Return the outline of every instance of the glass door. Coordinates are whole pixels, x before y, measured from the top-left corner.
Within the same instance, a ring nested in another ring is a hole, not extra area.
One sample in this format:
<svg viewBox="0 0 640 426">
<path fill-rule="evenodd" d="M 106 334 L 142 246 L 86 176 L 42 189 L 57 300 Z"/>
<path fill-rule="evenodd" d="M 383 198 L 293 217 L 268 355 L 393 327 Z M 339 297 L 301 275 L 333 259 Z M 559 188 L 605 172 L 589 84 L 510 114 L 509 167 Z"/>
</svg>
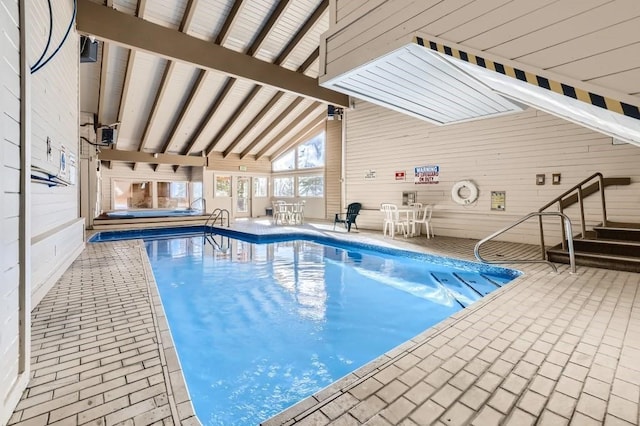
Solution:
<svg viewBox="0 0 640 426">
<path fill-rule="evenodd" d="M 236 191 L 235 195 L 236 197 L 236 201 L 235 205 L 236 207 L 234 217 L 251 217 L 251 177 L 238 176 L 237 179 Z"/>
</svg>

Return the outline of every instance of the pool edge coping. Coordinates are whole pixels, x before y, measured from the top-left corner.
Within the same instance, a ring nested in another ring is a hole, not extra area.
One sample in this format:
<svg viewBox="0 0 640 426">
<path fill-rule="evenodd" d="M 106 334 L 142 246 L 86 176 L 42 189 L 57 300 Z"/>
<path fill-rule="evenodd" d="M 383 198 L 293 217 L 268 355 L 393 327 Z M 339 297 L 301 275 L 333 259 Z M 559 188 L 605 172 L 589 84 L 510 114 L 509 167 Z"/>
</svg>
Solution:
<svg viewBox="0 0 640 426">
<path fill-rule="evenodd" d="M 496 298 L 500 297 L 516 288 L 518 284 L 524 282 L 526 274 L 524 272 L 507 284 L 432 326 L 410 339 L 400 344 L 357 369 L 342 377 L 310 396 L 287 408 L 259 424 L 259 426 L 288 426 L 300 421 L 351 390 L 418 348 L 451 328 L 488 304 L 494 302 Z"/>
<path fill-rule="evenodd" d="M 159 351 L 164 378 L 167 385 L 167 392 L 172 415 L 181 425 L 190 424 L 203 426 L 196 414 L 176 348 L 162 302 L 149 258 L 142 239 L 137 239 L 144 274 L 148 285 L 150 302 L 152 314 L 158 340 Z"/>
</svg>

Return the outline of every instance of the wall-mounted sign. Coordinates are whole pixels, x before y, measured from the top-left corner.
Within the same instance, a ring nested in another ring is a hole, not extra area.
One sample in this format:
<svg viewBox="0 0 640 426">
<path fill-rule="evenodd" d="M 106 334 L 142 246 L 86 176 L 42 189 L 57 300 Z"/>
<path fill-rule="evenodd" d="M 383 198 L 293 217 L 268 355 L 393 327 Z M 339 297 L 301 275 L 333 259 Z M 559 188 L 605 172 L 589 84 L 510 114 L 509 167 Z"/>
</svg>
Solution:
<svg viewBox="0 0 640 426">
<path fill-rule="evenodd" d="M 439 165 L 427 165 L 425 166 L 415 167 L 414 178 L 414 184 L 435 184 L 439 183 Z"/>
<path fill-rule="evenodd" d="M 367 180 L 371 180 L 376 179 L 376 171 L 371 169 L 365 173 L 365 179 Z"/>
<path fill-rule="evenodd" d="M 239 167 L 239 171 L 247 171 L 247 166 L 243 165 L 239 165 L 241 166 L 237 166 Z"/>
<path fill-rule="evenodd" d="M 404 171 L 396 171 L 395 174 L 395 180 L 398 181 L 405 181 L 406 177 L 406 172 Z"/>
<path fill-rule="evenodd" d="M 506 192 L 504 191 L 491 191 L 491 210 L 501 211 L 505 211 L 505 204 Z"/>
</svg>

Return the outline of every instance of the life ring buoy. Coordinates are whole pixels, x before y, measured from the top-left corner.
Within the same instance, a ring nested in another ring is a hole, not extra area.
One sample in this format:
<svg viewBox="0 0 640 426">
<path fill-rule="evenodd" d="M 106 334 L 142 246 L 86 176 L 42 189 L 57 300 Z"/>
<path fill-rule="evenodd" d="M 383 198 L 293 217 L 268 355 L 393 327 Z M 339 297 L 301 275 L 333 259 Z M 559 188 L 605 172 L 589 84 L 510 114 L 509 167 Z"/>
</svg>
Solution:
<svg viewBox="0 0 640 426">
<path fill-rule="evenodd" d="M 476 201 L 478 197 L 478 189 L 474 183 L 468 180 L 464 180 L 458 182 L 454 184 L 452 188 L 451 193 L 452 200 L 458 204 L 463 205 L 467 205 Z M 468 196 L 464 198 L 460 195 L 460 191 L 465 187 L 469 192 Z"/>
</svg>

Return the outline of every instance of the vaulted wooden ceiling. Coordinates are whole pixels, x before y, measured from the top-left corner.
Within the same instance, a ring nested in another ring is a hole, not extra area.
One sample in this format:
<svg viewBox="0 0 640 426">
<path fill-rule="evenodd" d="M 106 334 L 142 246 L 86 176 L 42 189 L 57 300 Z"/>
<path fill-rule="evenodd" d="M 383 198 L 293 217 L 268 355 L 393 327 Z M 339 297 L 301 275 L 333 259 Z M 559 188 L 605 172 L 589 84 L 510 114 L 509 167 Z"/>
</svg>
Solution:
<svg viewBox="0 0 640 426">
<path fill-rule="evenodd" d="M 271 158 L 325 121 L 328 103 L 346 106 L 348 99 L 345 95 L 320 87 L 317 82 L 320 35 L 329 28 L 329 1 L 325 0 L 111 0 L 102 1 L 78 0 L 77 28 L 80 33 L 93 36 L 100 41 L 98 62 L 81 64 L 81 110 L 97 114 L 97 122 L 103 125 L 118 123 L 118 136 L 113 148 L 124 151 L 188 155 L 213 154 L 251 159 Z"/>
</svg>

